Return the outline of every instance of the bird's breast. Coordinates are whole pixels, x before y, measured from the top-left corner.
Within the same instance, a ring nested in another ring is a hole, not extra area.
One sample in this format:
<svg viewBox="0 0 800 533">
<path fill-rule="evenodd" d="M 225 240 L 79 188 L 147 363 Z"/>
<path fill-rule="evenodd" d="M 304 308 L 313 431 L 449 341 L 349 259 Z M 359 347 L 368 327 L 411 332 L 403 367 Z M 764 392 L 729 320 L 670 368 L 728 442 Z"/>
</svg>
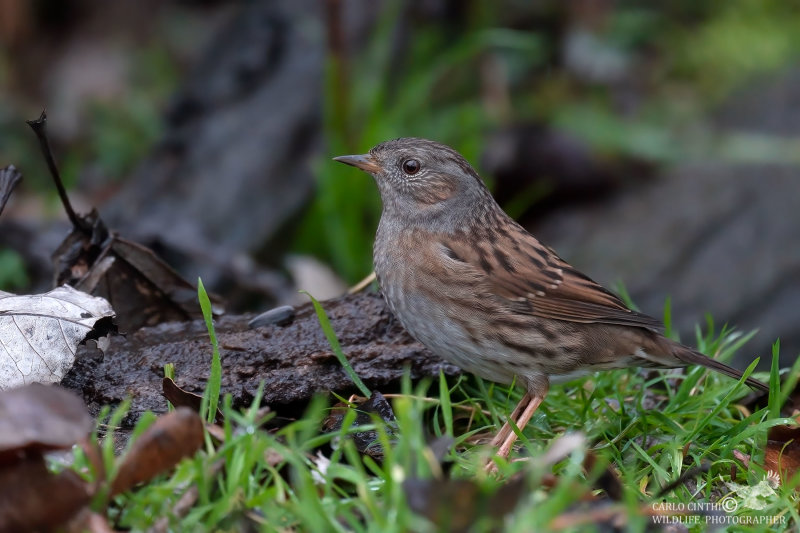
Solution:
<svg viewBox="0 0 800 533">
<path fill-rule="evenodd" d="M 510 366 L 501 364 L 487 356 L 491 343 L 491 334 L 487 329 L 492 311 L 485 306 L 476 305 L 475 287 L 458 275 L 443 258 L 436 239 L 424 238 L 411 233 L 392 235 L 379 231 L 375 242 L 374 253 L 375 270 L 385 299 L 393 313 L 413 337 L 439 356 L 465 370 L 497 382 L 510 383 L 516 373 Z"/>
</svg>

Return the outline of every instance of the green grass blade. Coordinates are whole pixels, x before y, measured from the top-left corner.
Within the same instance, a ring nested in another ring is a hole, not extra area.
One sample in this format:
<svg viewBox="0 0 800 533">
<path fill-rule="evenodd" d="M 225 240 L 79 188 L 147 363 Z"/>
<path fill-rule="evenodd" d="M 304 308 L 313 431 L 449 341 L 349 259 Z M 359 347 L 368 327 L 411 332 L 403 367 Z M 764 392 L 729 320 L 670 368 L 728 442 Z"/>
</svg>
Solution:
<svg viewBox="0 0 800 533">
<path fill-rule="evenodd" d="M 720 411 L 728 405 L 731 401 L 731 399 L 738 388 L 747 379 L 754 369 L 758 362 L 756 358 L 743 373 L 742 377 L 739 381 L 739 385 L 730 388 L 728 392 L 696 426 L 685 439 L 685 442 L 692 442 L 698 434 L 705 428 L 712 419 L 716 418 Z"/>
<path fill-rule="evenodd" d="M 777 339 L 772 347 L 772 354 L 771 369 L 769 383 L 769 389 L 768 410 L 770 418 L 776 418 L 780 417 L 780 409 L 782 404 L 780 390 L 780 372 L 779 363 L 780 339 Z"/>
<path fill-rule="evenodd" d="M 342 350 L 337 337 L 331 325 L 328 317 L 320 303 L 310 294 L 306 291 L 299 291 L 307 295 L 311 300 L 323 331 L 335 355 L 348 375 L 360 391 L 367 397 L 371 397 L 371 392 L 361 380 L 350 364 Z"/>
<path fill-rule="evenodd" d="M 170 379 L 174 381 L 175 379 L 175 365 L 172 363 L 166 363 L 164 366 L 164 377 Z M 174 411 L 174 407 L 171 402 L 167 401 L 168 412 Z"/>
<path fill-rule="evenodd" d="M 779 405 L 784 405 L 793 391 L 795 390 L 800 380 L 800 354 L 798 354 L 792 366 L 787 370 L 783 384 L 781 388 L 781 393 L 778 401 Z"/>
<path fill-rule="evenodd" d="M 201 279 L 198 277 L 198 298 L 209 335 L 212 346 L 212 357 L 210 374 L 203 400 L 203 408 L 207 421 L 212 424 L 215 420 L 220 396 L 222 367 L 218 344 L 214 329 L 212 312 L 210 300 Z"/>
</svg>

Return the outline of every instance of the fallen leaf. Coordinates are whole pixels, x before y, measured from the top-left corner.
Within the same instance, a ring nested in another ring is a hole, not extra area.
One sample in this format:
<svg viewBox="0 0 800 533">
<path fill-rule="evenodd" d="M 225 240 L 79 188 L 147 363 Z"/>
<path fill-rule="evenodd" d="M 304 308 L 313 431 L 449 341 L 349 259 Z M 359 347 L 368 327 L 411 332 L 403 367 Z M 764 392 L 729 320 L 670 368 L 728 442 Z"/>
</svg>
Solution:
<svg viewBox="0 0 800 533">
<path fill-rule="evenodd" d="M 63 258 L 60 262 L 64 267 L 58 282 L 68 282 L 81 290 L 106 298 L 115 308 L 120 326 L 124 332 L 134 331 L 144 326 L 152 326 L 163 322 L 184 321 L 203 317 L 197 299 L 197 289 L 146 247 L 112 233 L 98 244 L 95 257 L 76 260 L 74 251 L 83 251 L 86 245 L 86 235 L 74 229 L 54 255 Z M 215 315 L 223 311 L 222 301 L 218 296 L 210 294 Z"/>
<path fill-rule="evenodd" d="M 283 454 L 273 448 L 268 448 L 264 453 L 264 459 L 269 466 L 275 467 L 285 461 L 285 458 Z"/>
<path fill-rule="evenodd" d="M 127 491 L 138 483 L 145 482 L 175 466 L 181 459 L 191 456 L 204 445 L 203 422 L 196 412 L 186 407 L 182 407 L 158 418 L 155 423 L 141 434 L 132 445 L 124 457 L 111 487 L 111 496 Z"/>
<path fill-rule="evenodd" d="M 768 475 L 783 483 L 789 482 L 800 470 L 800 426 L 779 425 L 770 428 L 768 432 L 762 468 L 767 471 Z M 748 468 L 751 461 L 751 455 L 734 450 L 732 454 Z M 734 471 L 731 477 L 735 477 Z"/>
<path fill-rule="evenodd" d="M 493 492 L 488 492 L 474 481 L 466 479 L 408 479 L 403 482 L 403 488 L 410 508 L 416 513 L 426 517 L 437 526 L 437 530 L 457 532 L 468 531 L 477 520 L 488 517 L 497 523 L 515 508 L 525 491 L 526 481 L 524 476 L 520 475 L 513 478 L 507 483 L 498 487 Z"/>
<path fill-rule="evenodd" d="M 175 407 L 186 407 L 198 413 L 200 412 L 202 404 L 202 396 L 188 392 L 177 386 L 171 378 L 164 377 L 162 380 L 162 391 L 165 398 Z M 216 422 L 221 424 L 224 419 L 221 410 L 217 409 Z"/>
<path fill-rule="evenodd" d="M 329 468 L 331 463 L 330 459 L 324 455 L 319 451 L 317 451 L 316 456 L 309 458 L 316 468 L 310 471 L 312 479 L 316 485 L 323 485 L 327 483 L 325 477 Z"/>
<path fill-rule="evenodd" d="M 29 452 L 33 451 L 38 452 L 68 448 L 88 435 L 94 426 L 94 422 L 87 412 L 82 400 L 72 392 L 57 386 L 45 386 L 38 383 L 0 392 L 0 464 L 6 463 L 16 460 L 22 451 Z"/>
<path fill-rule="evenodd" d="M 109 524 L 107 519 L 103 516 L 97 513 L 93 512 L 87 507 L 82 510 L 79 514 L 72 518 L 69 523 L 64 529 L 68 533 L 115 533 L 116 531 Z"/>
<path fill-rule="evenodd" d="M 800 469 L 800 426 L 779 425 L 769 428 L 763 466 L 769 472 L 777 473 L 782 483 L 788 482 Z"/>
<path fill-rule="evenodd" d="M 49 473 L 44 460 L 39 454 L 0 469 L 0 531 L 6 532 L 50 530 L 60 526 L 88 504 L 91 496 L 88 486 L 76 473 L 66 470 L 58 474 Z"/>
<path fill-rule="evenodd" d="M 77 345 L 89 338 L 94 338 L 113 329 L 114 311 L 106 300 L 76 290 L 68 286 L 62 286 L 42 295 L 15 295 L 0 291 L 0 390 L 36 382 L 45 383 L 58 383 L 74 364 Z"/>
<path fill-rule="evenodd" d="M 726 483 L 729 489 L 735 492 L 739 499 L 738 504 L 739 508 L 755 510 L 760 511 L 766 509 L 777 497 L 775 490 L 770 484 L 768 480 L 764 479 L 757 484 L 752 486 L 748 485 L 742 485 L 732 482 Z"/>
<path fill-rule="evenodd" d="M 221 443 L 225 442 L 226 436 L 224 428 L 217 424 L 213 424 L 205 423 L 205 428 L 209 435 L 217 441 Z"/>
</svg>

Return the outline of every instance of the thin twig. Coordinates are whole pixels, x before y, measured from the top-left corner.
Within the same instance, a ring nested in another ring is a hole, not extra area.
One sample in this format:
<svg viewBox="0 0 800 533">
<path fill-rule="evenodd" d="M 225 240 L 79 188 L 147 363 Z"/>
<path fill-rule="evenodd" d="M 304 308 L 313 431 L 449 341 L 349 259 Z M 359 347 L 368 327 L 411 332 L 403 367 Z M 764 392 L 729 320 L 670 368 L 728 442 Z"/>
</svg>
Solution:
<svg viewBox="0 0 800 533">
<path fill-rule="evenodd" d="M 58 169 L 52 152 L 47 134 L 47 130 L 46 126 L 47 120 L 46 110 L 43 110 L 39 118 L 34 120 L 29 120 L 25 122 L 32 128 L 38 139 L 49 170 L 53 179 L 64 208 L 70 221 L 76 229 L 89 233 L 91 232 L 91 227 L 86 224 L 75 212 L 72 207 Z"/>
<path fill-rule="evenodd" d="M 355 285 L 349 289 L 348 288 L 347 294 L 354 294 L 359 292 L 363 290 L 367 287 L 374 281 L 376 280 L 376 274 L 373 270 L 369 275 L 360 281 Z"/>
</svg>

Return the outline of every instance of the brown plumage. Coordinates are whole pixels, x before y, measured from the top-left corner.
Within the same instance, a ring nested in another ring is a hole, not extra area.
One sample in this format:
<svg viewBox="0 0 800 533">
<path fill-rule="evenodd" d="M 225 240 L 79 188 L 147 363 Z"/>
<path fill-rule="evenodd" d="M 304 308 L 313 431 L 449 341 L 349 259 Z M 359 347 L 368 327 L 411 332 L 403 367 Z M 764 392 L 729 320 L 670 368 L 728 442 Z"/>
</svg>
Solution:
<svg viewBox="0 0 800 533">
<path fill-rule="evenodd" d="M 638 366 L 669 368 L 699 364 L 739 379 L 741 372 L 663 336 L 660 321 L 630 309 L 616 296 L 568 264 L 503 212 L 472 167 L 453 149 L 426 139 L 406 138 L 381 143 L 365 155 L 334 158 L 369 172 L 376 179 L 384 205 L 374 247 L 374 262 L 378 280 L 388 304 L 407 330 L 435 353 L 470 372 L 500 383 L 522 382 L 528 393 L 512 415 L 521 429 L 546 395 L 551 380 L 564 380 L 590 371 Z M 505 456 L 516 437 L 507 423 L 494 441 Z M 746 384 L 767 391 L 766 385 L 749 377 Z"/>
</svg>

